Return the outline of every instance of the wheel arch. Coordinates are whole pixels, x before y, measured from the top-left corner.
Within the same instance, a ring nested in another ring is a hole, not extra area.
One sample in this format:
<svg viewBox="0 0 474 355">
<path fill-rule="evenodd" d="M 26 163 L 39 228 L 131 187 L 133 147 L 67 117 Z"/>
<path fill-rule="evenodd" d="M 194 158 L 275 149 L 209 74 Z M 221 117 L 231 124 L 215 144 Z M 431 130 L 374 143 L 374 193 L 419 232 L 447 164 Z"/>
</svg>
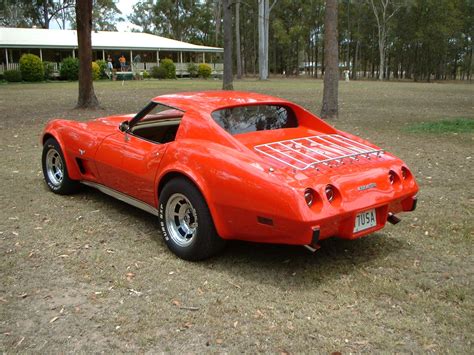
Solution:
<svg viewBox="0 0 474 355">
<path fill-rule="evenodd" d="M 209 209 L 210 213 L 216 229 L 219 235 L 220 236 L 225 239 L 226 235 L 228 235 L 227 229 L 221 218 L 219 213 L 215 207 L 213 203 L 210 203 L 209 195 L 207 192 L 209 189 L 204 179 L 197 176 L 192 176 L 180 170 L 172 170 L 166 172 L 159 177 L 157 188 L 157 206 L 159 206 L 159 197 L 161 192 L 166 184 L 173 179 L 178 178 L 183 178 L 195 186 L 200 193 Z"/>
<path fill-rule="evenodd" d="M 51 138 L 56 140 L 61 147 L 62 149 L 62 146 L 57 137 L 51 133 L 49 132 L 48 132 L 44 134 L 42 138 L 42 145 L 44 145 L 45 144 L 47 140 Z"/>
<path fill-rule="evenodd" d="M 74 180 L 81 180 L 81 175 L 76 162 L 75 162 L 74 158 L 70 157 L 70 156 L 65 148 L 64 143 L 57 132 L 52 131 L 48 131 L 43 134 L 41 141 L 43 146 L 49 138 L 56 140 L 60 147 L 64 157 L 66 161 L 66 165 L 70 178 Z"/>
</svg>

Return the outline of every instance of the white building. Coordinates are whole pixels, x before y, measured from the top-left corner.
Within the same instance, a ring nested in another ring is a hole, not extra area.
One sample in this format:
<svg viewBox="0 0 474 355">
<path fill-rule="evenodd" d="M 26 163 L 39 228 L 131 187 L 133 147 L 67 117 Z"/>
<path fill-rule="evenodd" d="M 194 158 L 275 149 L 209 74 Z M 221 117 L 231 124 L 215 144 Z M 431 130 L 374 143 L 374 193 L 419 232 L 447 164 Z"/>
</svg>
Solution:
<svg viewBox="0 0 474 355">
<path fill-rule="evenodd" d="M 101 59 L 106 60 L 107 56 L 111 55 L 115 67 L 119 67 L 118 57 L 124 55 L 128 64 L 139 53 L 141 60 L 140 69 L 147 69 L 157 65 L 161 59 L 168 58 L 172 59 L 176 65 L 178 75 L 186 73 L 187 64 L 191 62 L 196 63 L 206 63 L 210 65 L 214 72 L 220 73 L 223 69 L 221 57 L 223 52 L 222 48 L 197 45 L 145 33 L 131 32 L 116 32 L 98 31 L 91 34 L 93 54 L 93 60 Z M 59 64 L 64 58 L 77 56 L 77 30 L 9 28 L 0 27 L 0 72 L 9 69 L 17 69 L 20 57 L 25 53 L 32 53 L 38 55 L 42 60 Z"/>
</svg>

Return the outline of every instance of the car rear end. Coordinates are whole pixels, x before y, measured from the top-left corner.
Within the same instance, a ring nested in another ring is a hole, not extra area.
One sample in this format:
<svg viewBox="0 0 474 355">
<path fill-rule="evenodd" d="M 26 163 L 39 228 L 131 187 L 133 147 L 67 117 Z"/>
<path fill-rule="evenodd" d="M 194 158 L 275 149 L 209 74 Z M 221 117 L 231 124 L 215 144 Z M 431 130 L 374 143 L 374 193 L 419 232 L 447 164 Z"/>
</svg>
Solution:
<svg viewBox="0 0 474 355">
<path fill-rule="evenodd" d="M 387 221 L 394 223 L 398 220 L 395 214 L 400 212 L 413 210 L 416 205 L 416 194 L 418 190 L 414 177 L 408 168 L 402 161 L 378 147 L 342 132 L 331 134 L 308 135 L 296 138 L 259 144 L 253 147 L 254 151 L 269 163 L 274 171 L 283 171 L 290 178 L 286 179 L 299 197 L 300 220 L 287 220 L 279 225 L 285 226 L 286 232 L 299 242 L 307 243 L 309 238 L 313 244 L 315 238 L 320 240 L 333 236 L 348 239 L 355 239 L 376 231 L 384 227 Z"/>
</svg>

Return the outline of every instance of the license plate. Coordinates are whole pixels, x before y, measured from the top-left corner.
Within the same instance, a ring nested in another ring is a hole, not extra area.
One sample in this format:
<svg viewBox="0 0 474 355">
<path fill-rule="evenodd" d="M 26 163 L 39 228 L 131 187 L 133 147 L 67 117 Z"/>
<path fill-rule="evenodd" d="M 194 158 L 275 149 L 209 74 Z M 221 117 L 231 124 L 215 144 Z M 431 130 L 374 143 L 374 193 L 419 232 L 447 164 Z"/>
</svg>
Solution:
<svg viewBox="0 0 474 355">
<path fill-rule="evenodd" d="M 358 232 L 375 227 L 377 224 L 376 217 L 376 213 L 375 208 L 371 210 L 365 211 L 358 214 L 357 215 L 355 219 L 355 224 L 353 232 L 355 233 Z"/>
</svg>

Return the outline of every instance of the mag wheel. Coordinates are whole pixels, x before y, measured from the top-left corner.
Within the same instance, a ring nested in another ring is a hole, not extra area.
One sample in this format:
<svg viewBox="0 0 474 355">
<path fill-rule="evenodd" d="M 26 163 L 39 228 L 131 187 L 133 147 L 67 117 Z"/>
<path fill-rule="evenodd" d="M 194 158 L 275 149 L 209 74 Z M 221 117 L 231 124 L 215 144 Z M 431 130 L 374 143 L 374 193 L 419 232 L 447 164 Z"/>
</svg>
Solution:
<svg viewBox="0 0 474 355">
<path fill-rule="evenodd" d="M 78 182 L 70 179 L 68 173 L 64 157 L 58 142 L 54 139 L 50 137 L 45 143 L 43 147 L 42 160 L 42 164 L 43 174 L 46 182 L 51 191 L 58 194 L 70 194 L 78 190 Z"/>
<path fill-rule="evenodd" d="M 191 183 L 183 178 L 177 178 L 167 183 L 160 194 L 159 215 L 161 231 L 166 244 L 171 251 L 181 258 L 194 261 L 207 258 L 215 254 L 224 246 L 225 242 L 217 234 L 213 221 L 206 203 L 199 190 Z"/>
</svg>

